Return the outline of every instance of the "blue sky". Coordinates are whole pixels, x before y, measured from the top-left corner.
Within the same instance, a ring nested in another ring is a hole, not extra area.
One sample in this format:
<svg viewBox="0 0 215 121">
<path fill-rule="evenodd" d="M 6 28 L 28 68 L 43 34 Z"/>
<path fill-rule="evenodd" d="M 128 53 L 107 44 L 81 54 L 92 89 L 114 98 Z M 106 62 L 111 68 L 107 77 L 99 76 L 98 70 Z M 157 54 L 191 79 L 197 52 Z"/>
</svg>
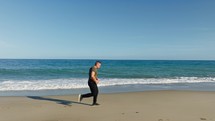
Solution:
<svg viewBox="0 0 215 121">
<path fill-rule="evenodd" d="M 215 1 L 211 0 L 0 0 L 0 58 L 33 58 L 40 59 L 44 58 L 69 59 L 161 59 L 176 60 L 180 59 L 185 60 L 195 59 L 206 60 L 215 60 Z"/>
</svg>

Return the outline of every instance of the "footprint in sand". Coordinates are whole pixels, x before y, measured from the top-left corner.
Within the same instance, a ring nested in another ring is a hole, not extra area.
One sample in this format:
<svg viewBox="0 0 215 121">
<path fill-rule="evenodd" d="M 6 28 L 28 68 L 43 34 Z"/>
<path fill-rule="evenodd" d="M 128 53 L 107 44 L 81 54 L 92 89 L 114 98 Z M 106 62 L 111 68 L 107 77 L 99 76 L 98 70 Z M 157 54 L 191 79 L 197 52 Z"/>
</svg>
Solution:
<svg viewBox="0 0 215 121">
<path fill-rule="evenodd" d="M 199 118 L 202 120 L 208 120 L 205 118 Z"/>
<path fill-rule="evenodd" d="M 158 121 L 165 121 L 162 119 L 158 119 Z M 169 119 L 164 120 L 167 121 L 169 121 Z"/>
<path fill-rule="evenodd" d="M 45 120 L 48 121 L 60 121 L 58 120 Z"/>
</svg>

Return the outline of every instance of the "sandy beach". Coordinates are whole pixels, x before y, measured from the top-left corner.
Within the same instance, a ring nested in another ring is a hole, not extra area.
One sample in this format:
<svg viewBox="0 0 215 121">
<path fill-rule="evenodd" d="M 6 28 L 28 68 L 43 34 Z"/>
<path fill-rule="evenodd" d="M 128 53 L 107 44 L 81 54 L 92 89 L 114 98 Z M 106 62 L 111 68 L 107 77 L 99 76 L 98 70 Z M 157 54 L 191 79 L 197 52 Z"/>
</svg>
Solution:
<svg viewBox="0 0 215 121">
<path fill-rule="evenodd" d="M 25 97 L 0 97 L 0 121 L 215 121 L 215 92 L 184 91 L 148 91 L 144 92 L 125 93 L 109 94 L 100 94 L 98 100 L 101 105 L 97 106 L 90 106 L 92 98 L 82 100 L 82 103 L 78 103 L 77 100 L 78 95 L 55 96 L 37 97 L 33 96 Z"/>
</svg>

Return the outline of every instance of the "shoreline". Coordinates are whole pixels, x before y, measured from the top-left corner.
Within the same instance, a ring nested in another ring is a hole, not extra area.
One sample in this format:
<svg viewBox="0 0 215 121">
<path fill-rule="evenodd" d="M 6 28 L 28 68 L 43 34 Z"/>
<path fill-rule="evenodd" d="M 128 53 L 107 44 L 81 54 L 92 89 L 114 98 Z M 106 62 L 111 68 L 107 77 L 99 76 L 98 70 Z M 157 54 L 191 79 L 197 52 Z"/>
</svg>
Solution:
<svg viewBox="0 0 215 121">
<path fill-rule="evenodd" d="M 99 93 L 99 95 L 112 95 L 116 94 L 118 95 L 122 94 L 137 93 L 145 93 L 149 92 L 147 93 L 158 92 L 198 92 L 202 93 L 205 92 L 212 93 L 214 92 L 215 94 L 215 91 L 213 90 L 190 90 L 176 89 L 166 90 L 162 89 L 164 90 L 152 90 L 136 91 L 129 91 L 125 92 L 127 91 L 111 92 L 107 92 Z M 82 93 L 74 93 L 76 94 L 71 93 L 71 94 L 50 95 L 32 95 L 16 96 L 0 96 L 0 98 L 11 98 L 15 97 L 14 98 L 18 97 L 22 98 L 30 96 L 35 97 L 33 96 L 38 97 L 62 97 L 73 96 L 71 97 L 76 96 L 78 96 L 80 94 L 84 94 Z M 52 90 L 37 90 L 40 91 L 54 91 Z M 90 93 L 90 89 L 89 91 L 85 91 L 84 93 L 89 93 Z M 87 90 L 88 90 L 88 88 L 84 89 Z M 62 90 L 64 90 L 63 88 Z M 65 90 L 67 90 L 66 88 Z M 26 91 L 28 91 L 27 89 Z M 31 89 L 30 91 L 32 91 Z M 58 89 L 57 91 L 59 91 Z"/>
<path fill-rule="evenodd" d="M 99 93 L 102 94 L 123 93 L 136 92 L 154 91 L 173 90 L 184 91 L 182 90 L 191 91 L 215 91 L 215 83 L 213 82 L 202 82 L 200 83 L 189 83 L 171 84 L 134 84 L 122 85 L 104 86 L 99 86 Z M 86 93 L 90 92 L 90 90 L 87 86 L 87 88 L 73 89 L 59 89 L 41 90 L 28 90 L 10 91 L 0 91 L 0 97 L 6 96 L 4 97 L 17 96 L 55 96 L 72 95 L 77 94 Z"/>
<path fill-rule="evenodd" d="M 84 120 L 93 121 L 141 121 L 145 120 L 154 121 L 180 121 L 184 120 L 193 121 L 200 121 L 204 120 L 215 121 L 215 109 L 214 111 L 215 105 L 214 106 L 215 98 L 215 92 L 211 91 L 201 91 L 169 90 L 165 90 L 161 91 L 154 91 L 132 92 L 120 93 L 104 94 L 100 94 L 98 98 L 98 102 L 102 105 L 96 106 L 90 106 L 92 102 L 92 98 L 84 99 L 81 103 L 77 102 L 78 95 L 44 96 L 2 97 L 0 97 L 0 109 L 1 115 L 0 120 L 7 121 L 71 121 L 86 121 Z"/>
</svg>

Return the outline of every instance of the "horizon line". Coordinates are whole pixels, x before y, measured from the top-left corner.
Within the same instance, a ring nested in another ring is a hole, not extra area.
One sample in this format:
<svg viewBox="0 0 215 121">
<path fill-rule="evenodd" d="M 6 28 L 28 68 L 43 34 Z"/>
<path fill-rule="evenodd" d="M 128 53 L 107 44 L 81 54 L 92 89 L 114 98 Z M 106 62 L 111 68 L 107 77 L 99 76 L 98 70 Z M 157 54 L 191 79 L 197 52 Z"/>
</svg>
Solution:
<svg viewBox="0 0 215 121">
<path fill-rule="evenodd" d="M 215 59 L 112 59 L 104 58 L 100 59 L 90 58 L 0 58 L 0 60 L 141 60 L 139 61 L 143 60 L 144 62 L 144 60 L 151 61 L 149 60 L 154 61 L 215 61 Z"/>
</svg>

